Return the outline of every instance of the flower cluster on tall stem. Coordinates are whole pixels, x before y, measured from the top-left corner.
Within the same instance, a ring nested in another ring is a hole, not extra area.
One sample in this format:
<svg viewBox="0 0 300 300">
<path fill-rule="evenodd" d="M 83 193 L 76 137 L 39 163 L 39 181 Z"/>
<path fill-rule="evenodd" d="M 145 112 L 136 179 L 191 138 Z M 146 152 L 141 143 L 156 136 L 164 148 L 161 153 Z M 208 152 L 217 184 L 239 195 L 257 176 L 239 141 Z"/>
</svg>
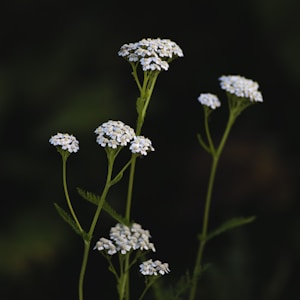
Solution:
<svg viewBox="0 0 300 300">
<path fill-rule="evenodd" d="M 139 91 L 139 95 L 136 102 L 137 115 L 137 121 L 135 130 L 137 135 L 141 134 L 142 129 L 146 115 L 147 110 L 155 85 L 157 78 L 161 71 L 167 71 L 169 68 L 169 63 L 178 57 L 183 57 L 183 51 L 177 44 L 169 39 L 154 38 L 145 38 L 137 42 L 125 44 L 119 50 L 118 55 L 127 60 L 131 65 L 133 77 L 137 85 Z M 135 162 L 133 162 L 131 166 L 126 210 L 125 216 L 130 219 L 133 180 L 135 167 Z"/>
<path fill-rule="evenodd" d="M 107 250 L 108 257 L 119 251 L 123 255 L 120 261 L 121 275 L 118 279 L 119 300 L 129 300 L 129 271 L 131 264 L 130 260 L 131 250 L 150 250 L 155 251 L 153 244 L 147 241 L 147 231 L 143 231 L 139 224 L 133 224 L 130 230 L 125 224 L 130 224 L 130 217 L 133 183 L 136 159 L 140 156 L 145 156 L 154 150 L 151 140 L 141 134 L 142 128 L 148 107 L 159 72 L 168 70 L 170 62 L 177 57 L 183 56 L 182 50 L 177 44 L 167 39 L 155 39 L 147 38 L 135 43 L 126 44 L 121 47 L 118 54 L 129 62 L 132 68 L 132 74 L 138 87 L 140 94 L 136 102 L 137 116 L 136 131 L 121 121 L 110 120 L 102 124 L 94 131 L 97 136 L 95 141 L 104 148 L 107 156 L 107 175 L 104 187 L 100 196 L 79 189 L 79 194 L 86 200 L 96 205 L 96 209 L 89 228 L 85 231 L 81 225 L 78 217 L 74 210 L 68 193 L 66 177 L 66 165 L 69 154 L 79 151 L 79 142 L 73 135 L 58 133 L 50 138 L 49 142 L 56 147 L 63 159 L 63 184 L 69 212 L 65 210 L 55 203 L 55 207 L 63 219 L 82 237 L 84 244 L 84 251 L 78 285 L 79 300 L 84 300 L 83 286 L 91 242 L 95 228 L 103 208 L 115 219 L 121 222 L 113 230 L 122 228 L 122 235 L 119 231 L 119 236 L 111 235 L 113 241 L 102 238 L 95 244 L 98 250 Z M 122 179 L 124 171 L 130 167 L 130 170 L 126 206 L 125 216 L 117 214 L 108 204 L 106 200 L 110 188 Z M 131 155 L 128 161 L 115 176 L 114 172 L 114 163 L 119 153 L 126 147 L 130 149 Z M 156 260 L 152 265 L 152 269 L 146 274 L 146 264 L 141 272 L 145 275 L 162 275 L 169 272 L 168 265 Z M 152 278 L 140 298 L 144 297 L 146 291 L 154 281 Z M 131 231 L 135 233 L 130 236 L 125 234 L 125 239 L 123 233 Z M 138 70 L 140 65 L 143 70 Z"/>
<path fill-rule="evenodd" d="M 78 286 L 79 300 L 83 300 L 83 286 L 85 274 L 92 237 L 101 212 L 103 208 L 106 198 L 110 188 L 119 181 L 125 171 L 130 166 L 131 158 L 114 178 L 113 174 L 114 162 L 120 151 L 127 146 L 134 156 L 147 155 L 149 151 L 154 151 L 151 140 L 143 136 L 136 136 L 135 131 L 129 126 L 120 121 L 109 120 L 98 127 L 94 131 L 97 136 L 96 141 L 99 145 L 105 149 L 108 161 L 106 182 L 101 195 L 96 202 L 97 207 L 91 222 L 89 230 L 85 231 L 80 224 L 79 219 L 73 208 L 72 203 L 69 196 L 67 184 L 67 174 L 66 170 L 67 160 L 71 153 L 76 153 L 79 149 L 79 143 L 75 136 L 65 133 L 58 133 L 50 138 L 49 142 L 56 147 L 62 158 L 63 166 L 63 185 L 66 199 L 70 214 L 56 204 L 55 205 L 59 213 L 66 222 L 83 238 L 84 244 L 84 251 Z"/>
<path fill-rule="evenodd" d="M 203 105 L 204 113 L 204 124 L 206 141 L 203 139 L 201 134 L 198 134 L 198 139 L 200 144 L 212 157 L 212 162 L 206 196 L 203 218 L 202 227 L 199 239 L 199 245 L 196 256 L 192 278 L 192 283 L 189 295 L 189 300 L 195 300 L 196 296 L 197 286 L 199 277 L 203 269 L 202 265 L 203 255 L 206 243 L 210 239 L 208 231 L 209 219 L 212 195 L 216 173 L 220 157 L 233 125 L 241 112 L 251 105 L 258 102 L 263 102 L 263 98 L 261 92 L 258 90 L 259 86 L 257 82 L 238 75 L 224 75 L 219 78 L 221 88 L 226 91 L 229 111 L 227 123 L 221 139 L 218 145 L 215 145 L 211 136 L 209 124 L 209 117 L 214 110 L 221 106 L 221 103 L 216 95 L 210 93 L 200 94 L 198 101 Z M 240 220 L 235 226 L 239 226 L 249 222 L 254 218 Z"/>
<path fill-rule="evenodd" d="M 126 288 L 126 283 L 127 275 L 134 264 L 141 259 L 150 251 L 155 252 L 156 250 L 154 244 L 150 240 L 151 236 L 149 231 L 142 228 L 140 224 L 134 223 L 128 226 L 119 223 L 110 229 L 109 239 L 102 237 L 98 240 L 94 248 L 94 249 L 99 251 L 107 260 L 109 264 L 109 269 L 115 277 L 117 282 L 117 287 L 120 300 L 125 298 L 128 299 L 128 296 Z M 144 299 L 143 298 L 150 287 L 158 278 L 170 272 L 169 265 L 158 260 L 153 261 L 152 259 L 148 259 L 140 264 L 140 273 L 145 276 L 145 287 L 138 300 Z M 117 268 L 111 258 L 116 254 L 118 257 L 119 266 Z M 129 256 L 129 253 L 134 254 L 134 257 L 130 259 L 127 269 L 124 264 Z"/>
<path fill-rule="evenodd" d="M 135 129 L 119 120 L 109 120 L 103 123 L 94 130 L 96 137 L 96 143 L 106 152 L 107 164 L 106 180 L 102 192 L 99 196 L 93 193 L 78 189 L 78 193 L 86 200 L 95 205 L 95 210 L 87 230 L 83 226 L 73 206 L 69 195 L 67 183 L 67 161 L 70 155 L 79 151 L 79 142 L 74 135 L 66 133 L 58 133 L 50 137 L 49 142 L 56 147 L 62 158 L 62 177 L 67 211 L 55 203 L 55 207 L 60 215 L 74 230 L 83 239 L 84 249 L 78 283 L 78 290 L 79 300 L 84 300 L 84 280 L 94 232 L 102 211 L 106 211 L 117 223 L 110 229 L 109 238 L 100 236 L 93 249 L 99 251 L 109 264 L 109 269 L 113 274 L 116 280 L 119 300 L 130 300 L 130 271 L 135 264 L 139 262 L 139 270 L 145 280 L 145 287 L 138 300 L 143 300 L 147 292 L 158 278 L 170 272 L 169 264 L 145 256 L 150 252 L 156 252 L 156 248 L 150 240 L 151 236 L 149 231 L 142 228 L 140 224 L 132 221 L 131 217 L 133 190 L 137 157 L 146 156 L 155 150 L 150 139 L 141 134 L 149 105 L 157 79 L 160 73 L 169 69 L 169 64 L 175 59 L 184 55 L 181 49 L 175 42 L 168 39 L 157 39 L 146 38 L 137 42 L 125 44 L 120 48 L 118 55 L 124 58 L 131 66 L 132 74 L 139 92 L 136 102 L 137 119 Z M 212 161 L 204 205 L 202 225 L 199 235 L 199 245 L 196 252 L 195 261 L 191 279 L 188 275 L 188 283 L 180 293 L 189 293 L 189 300 L 195 300 L 197 296 L 198 280 L 203 271 L 203 256 L 207 242 L 220 233 L 253 221 L 255 217 L 235 219 L 223 224 L 216 229 L 209 230 L 210 209 L 216 174 L 220 158 L 232 128 L 238 116 L 248 107 L 258 102 L 264 102 L 257 82 L 239 75 L 224 75 L 219 78 L 221 88 L 226 92 L 228 105 L 228 119 L 220 140 L 217 144 L 211 135 L 210 124 L 210 117 L 215 110 L 221 107 L 221 102 L 216 94 L 208 93 L 202 93 L 198 98 L 199 103 L 203 105 L 204 119 L 204 135 L 200 134 L 197 135 L 199 143 L 206 152 L 211 155 Z M 129 174 L 125 210 L 122 214 L 112 208 L 107 200 L 110 189 L 122 179 L 124 174 L 129 168 Z M 116 173 L 115 162 L 120 152 L 126 148 L 129 153 L 127 162 Z M 169 299 L 179 299 L 178 295 Z"/>
<path fill-rule="evenodd" d="M 136 129 L 136 134 L 141 136 L 142 129 L 147 111 L 157 78 L 161 71 L 167 71 L 169 68 L 169 63 L 178 57 L 183 57 L 183 51 L 177 44 L 169 39 L 154 38 L 146 38 L 137 42 L 125 44 L 121 47 L 118 53 L 121 57 L 125 58 L 131 65 L 133 77 L 137 85 L 139 91 L 139 95 L 136 101 L 137 118 Z M 125 218 L 129 221 L 130 219 L 135 170 L 136 162 L 136 156 L 132 155 L 132 160 L 130 168 L 127 197 L 125 214 Z M 129 274 L 127 274 L 126 285 L 127 292 L 129 295 Z M 126 263 L 128 268 L 129 260 L 129 254 Z M 139 69 L 140 66 L 142 70 Z"/>
</svg>

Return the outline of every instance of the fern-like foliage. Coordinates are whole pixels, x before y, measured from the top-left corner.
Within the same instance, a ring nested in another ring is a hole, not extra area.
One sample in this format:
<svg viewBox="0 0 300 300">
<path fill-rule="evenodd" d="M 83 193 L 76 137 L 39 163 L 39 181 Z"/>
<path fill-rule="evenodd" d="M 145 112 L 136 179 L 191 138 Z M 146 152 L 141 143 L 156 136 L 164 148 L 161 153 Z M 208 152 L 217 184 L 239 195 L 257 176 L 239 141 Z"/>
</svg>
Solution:
<svg viewBox="0 0 300 300">
<path fill-rule="evenodd" d="M 217 236 L 225 232 L 230 230 L 241 226 L 252 222 L 256 219 L 256 216 L 251 216 L 251 217 L 244 218 L 246 217 L 238 217 L 228 220 L 222 224 L 217 228 L 209 233 L 206 238 L 206 241 L 210 240 L 216 236 Z M 200 234 L 198 239 L 203 240 L 203 238 Z"/>
<path fill-rule="evenodd" d="M 125 225 L 130 226 L 130 224 L 123 216 L 118 213 L 105 201 L 103 206 L 103 210 L 107 213 L 114 219 L 118 222 Z M 101 198 L 102 197 L 91 192 L 86 191 L 81 188 L 77 188 L 77 191 L 82 198 L 95 205 L 98 205 L 100 201 Z"/>
<path fill-rule="evenodd" d="M 54 205 L 58 213 L 67 224 L 69 224 L 72 229 L 85 240 L 90 240 L 89 234 L 84 231 L 81 231 L 79 227 L 78 227 L 76 223 L 68 212 L 67 212 L 56 203 L 54 203 Z"/>
<path fill-rule="evenodd" d="M 154 283 L 153 287 L 153 291 L 155 295 L 155 299 L 160 300 L 182 300 L 187 293 L 189 289 L 191 286 L 192 280 L 190 275 L 188 271 L 186 273 L 179 278 L 176 283 L 166 287 L 163 286 L 161 281 L 158 281 Z"/>
</svg>

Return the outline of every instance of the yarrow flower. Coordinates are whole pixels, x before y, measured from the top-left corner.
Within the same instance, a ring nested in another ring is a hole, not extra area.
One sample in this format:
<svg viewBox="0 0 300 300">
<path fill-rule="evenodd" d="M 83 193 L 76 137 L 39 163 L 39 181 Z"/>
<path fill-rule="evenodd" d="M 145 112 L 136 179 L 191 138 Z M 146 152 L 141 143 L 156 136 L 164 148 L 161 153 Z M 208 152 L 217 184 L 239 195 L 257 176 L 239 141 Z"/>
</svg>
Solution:
<svg viewBox="0 0 300 300">
<path fill-rule="evenodd" d="M 140 273 L 142 273 L 144 275 L 154 275 L 156 276 L 160 274 L 161 275 L 163 275 L 169 273 L 170 271 L 168 263 L 162 263 L 162 262 L 158 260 L 152 261 L 154 260 L 150 259 L 140 264 Z"/>
<path fill-rule="evenodd" d="M 93 248 L 99 250 L 97 251 L 107 250 L 107 252 L 109 255 L 113 255 L 113 254 L 117 253 L 117 249 L 116 247 L 111 240 L 101 237 L 99 240 L 96 244 L 95 248 Z"/>
<path fill-rule="evenodd" d="M 235 95 L 239 97 L 247 98 L 252 102 L 263 102 L 263 98 L 261 93 L 262 92 L 258 91 L 259 86 L 257 82 L 251 80 L 241 76 L 237 75 L 232 75 L 226 76 L 224 75 L 219 78 L 220 82 L 221 88 L 230 93 Z"/>
<path fill-rule="evenodd" d="M 203 93 L 198 97 L 198 101 L 203 105 L 210 107 L 212 109 L 216 109 L 216 108 L 221 106 L 221 103 L 216 95 L 208 93 Z"/>
<path fill-rule="evenodd" d="M 164 70 L 168 70 L 169 66 L 169 62 L 175 58 L 179 57 L 183 57 L 183 52 L 181 48 L 174 42 L 169 39 L 162 39 L 158 38 L 154 39 L 150 38 L 146 38 L 134 43 L 125 44 L 119 49 L 118 55 L 125 58 L 130 62 L 138 62 L 141 64 L 143 71 L 153 71 L 155 70 L 159 71 Z"/>
<path fill-rule="evenodd" d="M 61 133 L 57 133 L 56 135 L 50 137 L 49 141 L 52 145 L 61 147 L 63 150 L 67 150 L 70 153 L 74 152 L 75 154 L 79 149 L 79 143 L 77 139 L 72 135 L 65 133 L 66 134 Z"/>
<path fill-rule="evenodd" d="M 108 122 L 104 123 L 100 126 L 94 131 L 97 135 L 96 142 L 103 147 L 109 147 L 115 149 L 119 146 L 126 146 L 129 142 L 135 138 L 135 133 L 133 129 L 129 126 L 120 121 L 116 121 L 110 120 Z"/>
<path fill-rule="evenodd" d="M 155 150 L 150 139 L 146 138 L 143 136 L 136 136 L 131 142 L 130 149 L 132 153 L 135 153 L 143 155 L 147 155 L 148 152 L 153 151 Z"/>
<path fill-rule="evenodd" d="M 108 255 L 112 255 L 118 252 L 122 254 L 126 254 L 128 252 L 132 250 L 152 250 L 154 253 L 156 250 L 154 244 L 149 241 L 151 236 L 149 231 L 142 228 L 140 224 L 134 223 L 129 227 L 125 225 L 119 223 L 115 225 L 117 226 L 112 227 L 110 231 L 110 239 L 100 238 L 97 242 L 94 248 L 100 251 L 106 250 Z"/>
</svg>

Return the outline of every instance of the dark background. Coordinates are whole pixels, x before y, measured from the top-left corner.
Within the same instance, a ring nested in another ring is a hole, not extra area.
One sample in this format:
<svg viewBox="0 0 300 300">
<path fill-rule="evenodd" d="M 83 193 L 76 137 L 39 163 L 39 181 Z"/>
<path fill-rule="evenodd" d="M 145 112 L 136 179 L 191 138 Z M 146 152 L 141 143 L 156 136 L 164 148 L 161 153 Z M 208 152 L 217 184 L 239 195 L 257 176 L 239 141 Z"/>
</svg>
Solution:
<svg viewBox="0 0 300 300">
<path fill-rule="evenodd" d="M 160 73 L 149 109 L 143 133 L 151 139 L 156 151 L 138 162 L 134 195 L 132 218 L 151 232 L 157 251 L 154 257 L 170 263 L 171 273 L 164 279 L 166 283 L 172 283 L 188 269 L 192 269 L 202 218 L 202 211 L 211 159 L 197 143 L 196 134 L 202 130 L 202 108 L 196 99 L 202 91 L 218 94 L 224 105 L 212 118 L 215 139 L 221 135 L 226 119 L 226 96 L 219 87 L 218 76 L 236 74 L 258 81 L 265 103 L 255 105 L 243 113 L 235 125 L 228 141 L 218 170 L 213 198 L 211 228 L 234 216 L 258 216 L 254 223 L 227 233 L 208 244 L 204 261 L 213 265 L 202 284 L 201 299 L 222 300 L 286 300 L 300 298 L 300 214 L 298 178 L 299 154 L 300 29 L 299 2 L 295 0 L 284 0 L 151 2 L 53 1 L 6 1 L 1 10 L 0 112 L 1 148 L 0 288 L 1 299 L 77 299 L 77 281 L 81 260 L 82 242 L 60 218 L 54 209 L 53 202 L 65 205 L 61 179 L 61 163 L 59 155 L 47 140 L 58 131 L 72 133 L 80 140 L 80 151 L 68 160 L 70 194 L 87 227 L 94 209 L 76 194 L 77 185 L 99 194 L 105 178 L 106 164 L 104 151 L 95 143 L 94 129 L 109 119 L 120 120 L 135 127 L 135 100 L 138 95 L 129 64 L 116 54 L 123 43 L 135 42 L 145 37 L 173 39 L 183 50 L 185 56 L 171 63 L 169 71 Z M 86 279 L 86 299 L 116 299 L 113 277 L 107 270 L 106 261 L 98 254 L 92 251 Z M 126 179 L 110 194 L 109 201 L 118 211 L 122 212 L 125 199 Z M 103 213 L 95 238 L 108 235 L 109 228 L 115 223 Z M 139 290 L 143 278 L 131 279 Z"/>
</svg>

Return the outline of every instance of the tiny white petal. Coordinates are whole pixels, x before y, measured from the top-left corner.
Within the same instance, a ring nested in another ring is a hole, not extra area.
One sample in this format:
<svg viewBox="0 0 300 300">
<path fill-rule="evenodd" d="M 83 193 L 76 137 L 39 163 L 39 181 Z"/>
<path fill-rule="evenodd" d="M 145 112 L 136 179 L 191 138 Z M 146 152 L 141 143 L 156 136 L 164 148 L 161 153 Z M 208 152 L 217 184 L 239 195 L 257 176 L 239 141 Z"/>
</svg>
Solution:
<svg viewBox="0 0 300 300">
<path fill-rule="evenodd" d="M 263 102 L 263 98 L 261 93 L 262 92 L 258 91 L 259 86 L 258 83 L 250 79 L 248 79 L 242 76 L 236 75 L 230 75 L 226 76 L 224 75 L 219 78 L 221 88 L 229 93 L 233 94 L 239 97 L 246 98 L 247 98 L 252 102 Z"/>
<path fill-rule="evenodd" d="M 104 123 L 93 131 L 97 134 L 96 141 L 100 146 L 105 147 L 109 147 L 113 149 L 115 149 L 119 146 L 126 146 L 129 142 L 135 138 L 135 133 L 133 129 L 129 126 L 120 121 L 116 121 L 110 120 L 109 121 Z"/>
<path fill-rule="evenodd" d="M 216 108 L 221 106 L 221 103 L 216 95 L 208 93 L 203 93 L 198 97 L 198 101 L 203 105 L 210 107 L 212 109 L 216 109 Z"/>
<path fill-rule="evenodd" d="M 168 70 L 169 66 L 169 62 L 173 59 L 177 57 L 183 57 L 183 52 L 181 48 L 174 42 L 169 39 L 162 39 L 158 38 L 154 39 L 150 38 L 146 38 L 134 43 L 125 44 L 119 49 L 118 55 L 124 57 L 130 62 L 140 62 L 142 67 L 143 71 L 157 71 Z"/>
<path fill-rule="evenodd" d="M 148 152 L 153 151 L 155 150 L 150 139 L 146 138 L 143 136 L 136 136 L 131 142 L 130 149 L 132 153 L 140 154 L 145 156 Z"/>
<path fill-rule="evenodd" d="M 65 133 L 66 134 L 60 133 L 55 134 L 57 135 L 52 136 L 49 140 L 50 143 L 55 146 L 59 146 L 64 150 L 66 150 L 71 153 L 73 152 L 76 153 L 79 149 L 79 143 L 77 139 L 72 135 Z"/>
<path fill-rule="evenodd" d="M 170 272 L 169 266 L 168 263 L 162 263 L 162 262 L 158 260 L 152 261 L 154 260 L 150 259 L 140 264 L 140 273 L 146 276 L 153 275 L 157 276 L 158 274 L 163 275 L 164 275 Z"/>
<path fill-rule="evenodd" d="M 115 226 L 110 229 L 110 239 L 103 238 L 103 237 L 99 239 L 94 248 L 100 251 L 106 250 L 108 254 L 112 255 L 118 252 L 122 254 L 126 254 L 128 252 L 132 250 L 151 250 L 155 252 L 154 244 L 149 241 L 149 239 L 151 236 L 149 231 L 142 228 L 140 224 L 134 223 L 129 227 L 118 222 Z"/>
</svg>

